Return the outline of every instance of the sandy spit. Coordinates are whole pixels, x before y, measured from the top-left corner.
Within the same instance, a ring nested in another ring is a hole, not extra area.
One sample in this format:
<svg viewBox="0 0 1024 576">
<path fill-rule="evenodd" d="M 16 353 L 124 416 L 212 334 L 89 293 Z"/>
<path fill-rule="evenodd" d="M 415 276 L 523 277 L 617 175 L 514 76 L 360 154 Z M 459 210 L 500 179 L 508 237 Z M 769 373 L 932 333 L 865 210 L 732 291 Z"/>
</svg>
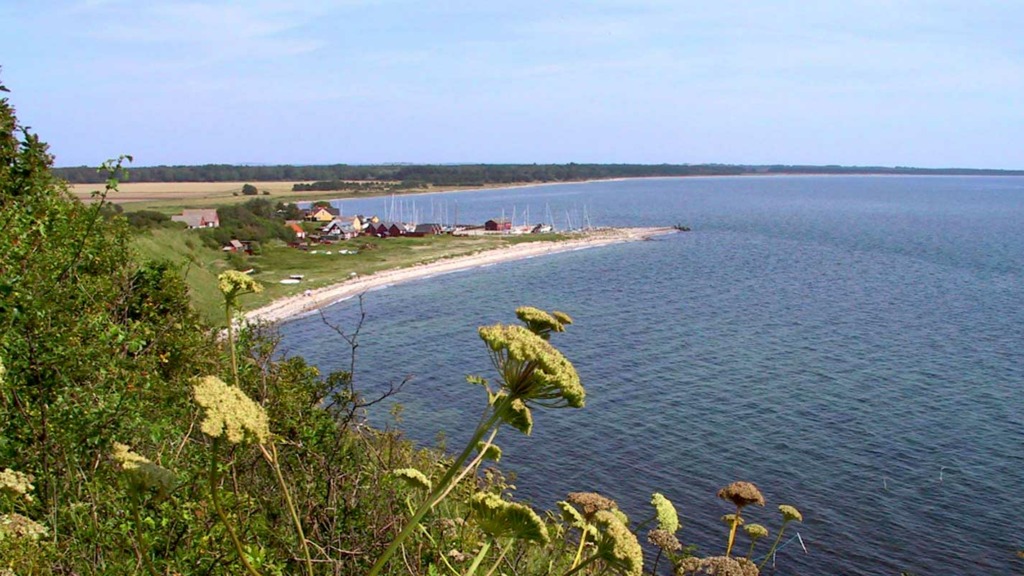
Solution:
<svg viewBox="0 0 1024 576">
<path fill-rule="evenodd" d="M 265 306 L 246 313 L 246 320 L 274 323 L 314 312 L 341 301 L 357 296 L 375 288 L 402 283 L 426 277 L 515 260 L 624 242 L 644 240 L 660 235 L 675 233 L 675 228 L 614 228 L 597 230 L 577 239 L 549 242 L 531 242 L 485 251 L 470 255 L 436 261 L 405 268 L 393 269 L 355 278 L 333 285 L 313 290 L 309 295 L 301 294 L 276 300 Z"/>
</svg>

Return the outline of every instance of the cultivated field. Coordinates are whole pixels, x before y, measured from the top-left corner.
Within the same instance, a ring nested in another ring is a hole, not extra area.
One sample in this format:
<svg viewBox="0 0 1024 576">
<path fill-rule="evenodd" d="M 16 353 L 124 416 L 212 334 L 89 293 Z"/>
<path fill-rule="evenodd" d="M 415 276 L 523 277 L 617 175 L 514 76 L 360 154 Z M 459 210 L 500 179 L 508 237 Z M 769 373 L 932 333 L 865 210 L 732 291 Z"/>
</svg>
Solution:
<svg viewBox="0 0 1024 576">
<path fill-rule="evenodd" d="M 253 197 L 242 195 L 241 190 L 245 182 L 191 182 L 169 183 L 139 183 L 125 182 L 118 185 L 118 191 L 109 197 L 108 201 L 119 204 L 132 204 L 129 210 L 152 209 L 163 211 L 174 211 L 184 206 L 191 207 L 198 207 L 228 204 L 234 201 L 243 202 Z M 292 201 L 320 195 L 322 193 L 300 192 L 293 192 L 292 188 L 295 182 L 257 182 L 249 182 L 258 188 L 261 196 Z M 71 186 L 72 192 L 82 200 L 88 201 L 92 192 L 103 188 L 102 184 L 76 184 Z M 331 194 L 337 197 L 338 191 Z"/>
<path fill-rule="evenodd" d="M 384 187 L 395 183 L 384 182 L 381 189 L 359 189 L 331 191 L 292 191 L 295 182 L 287 181 L 218 182 L 144 183 L 133 183 L 129 181 L 119 184 L 118 191 L 107 198 L 108 202 L 124 205 L 125 211 L 154 210 L 169 214 L 180 213 L 183 208 L 197 208 L 221 206 L 234 203 L 241 203 L 256 197 L 288 202 L 307 201 L 413 193 L 479 189 L 501 187 L 492 185 L 467 187 L 448 186 L 444 187 L 406 188 L 399 190 L 390 190 Z M 92 191 L 104 189 L 102 184 L 73 184 L 70 190 L 83 201 L 89 202 Z M 259 191 L 259 196 L 245 196 L 240 192 L 245 183 L 253 184 Z"/>
</svg>

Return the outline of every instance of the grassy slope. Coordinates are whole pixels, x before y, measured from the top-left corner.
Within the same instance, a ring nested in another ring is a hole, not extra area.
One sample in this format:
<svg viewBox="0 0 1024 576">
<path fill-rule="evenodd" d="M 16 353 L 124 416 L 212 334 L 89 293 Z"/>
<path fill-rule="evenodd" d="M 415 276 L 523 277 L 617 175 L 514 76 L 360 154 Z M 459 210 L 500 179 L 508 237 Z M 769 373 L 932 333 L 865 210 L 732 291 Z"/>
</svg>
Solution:
<svg viewBox="0 0 1024 576">
<path fill-rule="evenodd" d="M 241 303 L 246 309 L 256 308 L 278 298 L 341 282 L 349 278 L 352 272 L 361 276 L 388 269 L 400 268 L 440 259 L 459 256 L 521 242 L 561 239 L 559 235 L 545 234 L 507 237 L 461 237 L 443 236 L 392 239 L 360 238 L 334 244 L 314 247 L 307 251 L 298 250 L 277 242 L 264 245 L 262 254 L 246 258 L 247 264 L 256 269 L 254 277 L 264 285 L 265 290 L 262 294 L 242 296 Z M 222 300 L 217 288 L 216 276 L 229 267 L 222 252 L 205 247 L 195 231 L 172 229 L 158 229 L 137 235 L 133 246 L 141 259 L 163 259 L 184 264 L 194 306 L 204 317 L 218 324 L 222 323 Z M 278 282 L 292 274 L 301 274 L 305 277 L 299 284 L 285 285 Z M 339 250 L 355 250 L 358 254 L 339 254 Z"/>
<path fill-rule="evenodd" d="M 190 294 L 194 307 L 205 317 L 214 321 L 219 320 L 222 313 L 222 298 L 217 288 L 217 275 L 228 268 L 228 264 L 222 252 L 204 246 L 197 234 L 178 229 L 156 229 L 151 231 L 138 233 L 133 242 L 133 247 L 140 260 L 167 260 L 183 266 L 182 270 L 190 289 Z"/>
</svg>

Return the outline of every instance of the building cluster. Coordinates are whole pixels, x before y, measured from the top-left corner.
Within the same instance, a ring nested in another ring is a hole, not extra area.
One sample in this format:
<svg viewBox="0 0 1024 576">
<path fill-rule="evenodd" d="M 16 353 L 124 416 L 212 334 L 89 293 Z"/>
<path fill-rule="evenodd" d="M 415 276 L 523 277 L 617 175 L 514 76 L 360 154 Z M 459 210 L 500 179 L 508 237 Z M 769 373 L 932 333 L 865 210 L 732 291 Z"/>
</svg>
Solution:
<svg viewBox="0 0 1024 576">
<path fill-rule="evenodd" d="M 514 226 L 511 220 L 502 217 L 489 220 L 481 225 L 444 226 L 438 223 L 409 223 L 383 220 L 377 216 L 342 216 L 339 209 L 320 205 L 304 210 L 301 220 L 286 220 L 284 225 L 294 232 L 296 241 L 293 246 L 304 246 L 311 242 L 328 242 L 346 240 L 361 236 L 372 236 L 381 238 L 398 237 L 419 237 L 444 234 L 467 235 L 540 233 L 552 231 L 552 226 L 544 224 L 533 226 Z M 220 224 L 216 209 L 185 209 L 181 215 L 172 216 L 172 220 L 183 222 L 190 228 L 217 228 Z M 252 253 L 246 241 L 232 240 L 230 244 L 224 246 L 225 251 Z M 317 224 L 315 231 L 309 232 L 308 222 Z"/>
</svg>

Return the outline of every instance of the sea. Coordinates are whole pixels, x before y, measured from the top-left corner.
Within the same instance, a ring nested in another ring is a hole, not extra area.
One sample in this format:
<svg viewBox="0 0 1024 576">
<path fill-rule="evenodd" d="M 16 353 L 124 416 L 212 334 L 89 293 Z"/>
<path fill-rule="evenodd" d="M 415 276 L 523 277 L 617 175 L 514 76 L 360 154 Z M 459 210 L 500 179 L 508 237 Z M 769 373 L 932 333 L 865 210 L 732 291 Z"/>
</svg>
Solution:
<svg viewBox="0 0 1024 576">
<path fill-rule="evenodd" d="M 1024 417 L 1024 177 L 750 176 L 626 180 L 335 202 L 346 213 L 403 215 L 423 222 L 478 223 L 498 217 L 566 227 L 686 225 L 691 231 L 489 266 L 392 286 L 331 306 L 326 315 L 292 319 L 281 327 L 283 351 L 305 357 L 324 371 L 347 369 L 351 350 L 327 323 L 351 333 L 359 326 L 355 381 L 367 398 L 405 381 L 400 393 L 367 412 L 373 426 L 397 428 L 422 446 L 462 447 L 482 413 L 487 399 L 480 388 L 466 383 L 466 375 L 495 376 L 476 327 L 515 319 L 513 310 L 520 304 L 564 311 L 576 322 L 551 340 L 575 365 L 588 394 L 584 409 L 535 409 L 532 436 L 504 428 L 495 440 L 504 452 L 499 467 L 514 478 L 515 498 L 549 511 L 571 491 L 596 491 L 613 498 L 637 524 L 652 517 L 651 494 L 659 491 L 674 503 L 681 516 L 680 540 L 704 555 L 722 555 L 728 532 L 720 517 L 734 510 L 715 493 L 736 479 L 756 483 L 768 505 L 744 510 L 746 520 L 766 525 L 772 534 L 753 554 L 764 555 L 780 524 L 779 503 L 798 507 L 804 521 L 787 526 L 782 546 L 764 573 L 785 575 L 1020 574 L 1024 563 L 1016 554 L 1024 544 Z M 746 555 L 747 541 L 740 535 L 736 549 Z"/>
</svg>

